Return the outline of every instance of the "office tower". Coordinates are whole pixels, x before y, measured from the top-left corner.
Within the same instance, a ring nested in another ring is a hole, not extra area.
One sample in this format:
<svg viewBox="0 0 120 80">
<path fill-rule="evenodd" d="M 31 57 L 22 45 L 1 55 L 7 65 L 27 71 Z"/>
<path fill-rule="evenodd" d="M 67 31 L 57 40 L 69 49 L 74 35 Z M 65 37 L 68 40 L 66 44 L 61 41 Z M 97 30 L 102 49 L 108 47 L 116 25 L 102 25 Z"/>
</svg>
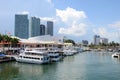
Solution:
<svg viewBox="0 0 120 80">
<path fill-rule="evenodd" d="M 94 45 L 99 45 L 101 43 L 108 44 L 108 39 L 106 38 L 102 38 L 98 35 L 95 35 L 94 38 Z"/>
<path fill-rule="evenodd" d="M 40 35 L 45 35 L 45 25 L 41 24 L 40 27 Z"/>
<path fill-rule="evenodd" d="M 47 34 L 53 36 L 53 22 L 51 21 L 47 21 Z"/>
<path fill-rule="evenodd" d="M 33 37 L 41 35 L 40 34 L 40 18 L 32 17 L 31 16 L 29 23 L 29 37 Z"/>
<path fill-rule="evenodd" d="M 15 17 L 15 32 L 14 30 L 15 34 L 14 32 L 15 36 L 16 36 L 20 38 L 24 38 L 27 39 L 28 38 L 29 30 L 29 24 L 28 15 L 26 14 L 16 14 Z"/>
<path fill-rule="evenodd" d="M 108 44 L 108 39 L 106 38 L 100 38 L 100 43 Z"/>
<path fill-rule="evenodd" d="M 99 45 L 100 41 L 100 36 L 99 35 L 95 35 L 94 38 L 94 45 Z"/>
</svg>

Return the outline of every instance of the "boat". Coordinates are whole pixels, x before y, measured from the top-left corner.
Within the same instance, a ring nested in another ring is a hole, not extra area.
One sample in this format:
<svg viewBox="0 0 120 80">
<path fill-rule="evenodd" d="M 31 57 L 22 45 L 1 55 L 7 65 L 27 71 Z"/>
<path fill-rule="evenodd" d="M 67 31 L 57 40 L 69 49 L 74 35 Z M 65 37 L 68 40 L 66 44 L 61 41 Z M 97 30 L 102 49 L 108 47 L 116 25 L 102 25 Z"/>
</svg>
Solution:
<svg viewBox="0 0 120 80">
<path fill-rule="evenodd" d="M 73 48 L 78 52 L 75 53 L 83 52 L 83 49 L 79 47 L 77 47 Z"/>
<path fill-rule="evenodd" d="M 5 62 L 14 61 L 15 59 L 6 55 L 6 54 L 0 52 L 0 63 L 3 62 Z"/>
<path fill-rule="evenodd" d="M 57 50 L 51 49 L 53 50 L 48 50 L 48 54 L 50 58 L 51 63 L 52 62 L 55 62 L 60 61 L 62 57 L 59 53 L 59 50 Z"/>
<path fill-rule="evenodd" d="M 71 56 L 79 52 L 73 47 L 74 48 L 64 48 L 63 52 L 65 53 L 62 53 L 66 56 Z"/>
<path fill-rule="evenodd" d="M 40 50 L 36 49 L 26 49 L 23 51 L 18 55 L 14 57 L 16 61 L 21 62 L 31 63 L 35 63 L 40 64 L 47 63 L 51 60 L 50 59 L 47 52 L 45 51 Z"/>
<path fill-rule="evenodd" d="M 114 52 L 116 53 L 112 54 L 112 57 L 116 58 L 120 58 L 120 53 L 118 52 Z"/>
<path fill-rule="evenodd" d="M 68 49 L 64 49 L 66 50 L 63 50 L 65 56 L 70 56 L 74 55 L 76 51 L 74 50 Z"/>
<path fill-rule="evenodd" d="M 67 44 L 63 46 L 63 54 L 66 56 L 71 56 L 79 52 L 76 50 L 79 49 L 71 44 L 67 43 L 65 43 Z"/>
</svg>

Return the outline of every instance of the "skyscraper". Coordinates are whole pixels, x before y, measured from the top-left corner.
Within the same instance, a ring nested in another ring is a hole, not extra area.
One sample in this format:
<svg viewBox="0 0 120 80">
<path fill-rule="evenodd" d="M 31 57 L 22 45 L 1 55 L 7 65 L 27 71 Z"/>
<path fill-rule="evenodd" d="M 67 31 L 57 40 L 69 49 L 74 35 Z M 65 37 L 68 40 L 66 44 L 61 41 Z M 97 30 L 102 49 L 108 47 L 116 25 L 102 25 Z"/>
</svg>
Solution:
<svg viewBox="0 0 120 80">
<path fill-rule="evenodd" d="M 99 35 L 95 35 L 94 38 L 94 45 L 99 45 L 100 41 L 100 36 Z"/>
<path fill-rule="evenodd" d="M 29 23 L 29 37 L 39 36 L 40 34 L 40 19 L 35 17 L 31 17 Z"/>
<path fill-rule="evenodd" d="M 40 35 L 45 35 L 45 25 L 41 24 L 40 27 Z"/>
<path fill-rule="evenodd" d="M 108 39 L 106 38 L 102 38 L 98 35 L 95 35 L 94 38 L 94 45 L 99 45 L 101 43 L 108 44 Z"/>
<path fill-rule="evenodd" d="M 29 30 L 29 24 L 28 15 L 26 14 L 16 14 L 15 17 L 15 32 L 14 30 L 15 34 L 14 32 L 15 36 L 16 36 L 20 38 L 26 38 L 24 39 L 28 38 Z"/>
<path fill-rule="evenodd" d="M 47 34 L 53 36 L 53 22 L 51 21 L 47 21 Z"/>
</svg>

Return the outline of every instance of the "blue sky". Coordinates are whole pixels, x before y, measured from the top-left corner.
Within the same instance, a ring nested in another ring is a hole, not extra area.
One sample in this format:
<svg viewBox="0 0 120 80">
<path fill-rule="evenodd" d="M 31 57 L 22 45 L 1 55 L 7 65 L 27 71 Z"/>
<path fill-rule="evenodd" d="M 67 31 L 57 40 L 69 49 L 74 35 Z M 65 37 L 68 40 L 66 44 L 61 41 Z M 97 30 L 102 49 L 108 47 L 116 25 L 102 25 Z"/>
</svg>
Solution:
<svg viewBox="0 0 120 80">
<path fill-rule="evenodd" d="M 71 0 L 1 0 L 0 3 L 0 33 L 4 34 L 10 32 L 13 36 L 14 34 L 14 18 L 15 14 L 19 13 L 24 14 L 22 13 L 26 13 L 30 16 L 28 17 L 35 16 L 42 18 L 41 19 L 41 23 L 45 23 L 48 20 L 53 20 L 54 22 L 54 35 L 57 36 L 68 36 L 66 37 L 74 40 L 78 42 L 81 42 L 81 40 L 85 40 L 92 41 L 95 34 L 97 34 L 101 36 L 109 39 L 109 41 L 116 41 L 120 42 L 120 0 L 73 0 L 75 1 Z"/>
</svg>

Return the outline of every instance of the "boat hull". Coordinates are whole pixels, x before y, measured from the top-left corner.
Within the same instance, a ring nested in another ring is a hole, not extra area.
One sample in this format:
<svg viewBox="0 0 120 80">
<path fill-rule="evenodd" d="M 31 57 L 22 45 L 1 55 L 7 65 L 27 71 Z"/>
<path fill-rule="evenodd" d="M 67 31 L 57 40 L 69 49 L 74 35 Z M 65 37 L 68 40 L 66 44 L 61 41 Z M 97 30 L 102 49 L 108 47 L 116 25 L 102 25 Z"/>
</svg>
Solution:
<svg viewBox="0 0 120 80">
<path fill-rule="evenodd" d="M 49 63 L 49 61 L 42 61 L 30 60 L 20 59 L 16 59 L 16 61 L 21 62 L 28 63 L 41 64 L 45 63 Z"/>
<path fill-rule="evenodd" d="M 16 58 L 14 59 L 18 62 L 28 63 L 39 64 L 49 63 L 50 60 L 43 61 L 39 60 L 35 60 L 27 59 Z"/>
</svg>

